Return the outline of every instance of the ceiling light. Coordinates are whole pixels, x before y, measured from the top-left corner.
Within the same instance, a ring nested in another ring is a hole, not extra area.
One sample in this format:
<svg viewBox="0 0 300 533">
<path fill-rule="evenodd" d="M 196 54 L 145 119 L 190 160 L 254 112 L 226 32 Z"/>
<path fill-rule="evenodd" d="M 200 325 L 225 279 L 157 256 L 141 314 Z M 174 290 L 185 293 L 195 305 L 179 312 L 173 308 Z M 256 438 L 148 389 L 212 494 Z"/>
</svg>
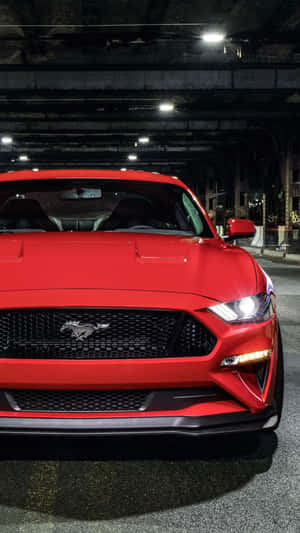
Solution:
<svg viewBox="0 0 300 533">
<path fill-rule="evenodd" d="M 15 159 L 11 159 L 11 162 L 15 162 Z"/>
<path fill-rule="evenodd" d="M 146 136 L 141 136 L 143 137 L 139 137 L 138 142 L 141 144 L 145 144 L 149 143 L 150 139 L 150 138 Z"/>
<path fill-rule="evenodd" d="M 128 169 L 124 167 L 119 170 L 123 171 L 126 171 Z"/>
<path fill-rule="evenodd" d="M 18 159 L 21 161 L 28 161 L 29 159 L 28 155 L 24 154 L 21 154 Z"/>
<path fill-rule="evenodd" d="M 128 158 L 130 161 L 133 161 L 137 160 L 137 155 L 135 154 L 130 154 L 129 153 Z"/>
<path fill-rule="evenodd" d="M 10 136 L 2 136 L 1 139 L 1 143 L 5 145 L 7 145 L 12 144 L 13 140 L 14 139 Z"/>
<path fill-rule="evenodd" d="M 164 102 L 166 103 L 161 103 L 159 106 L 159 110 L 162 112 L 169 112 L 174 110 L 174 104 L 172 103 Z"/>
<path fill-rule="evenodd" d="M 38 172 L 39 170 L 39 168 L 35 167 L 31 169 L 33 170 L 31 171 Z"/>
<path fill-rule="evenodd" d="M 221 33 L 217 32 L 208 32 L 202 35 L 202 37 L 203 41 L 207 43 L 219 43 L 224 41 L 225 37 L 225 35 Z"/>
</svg>

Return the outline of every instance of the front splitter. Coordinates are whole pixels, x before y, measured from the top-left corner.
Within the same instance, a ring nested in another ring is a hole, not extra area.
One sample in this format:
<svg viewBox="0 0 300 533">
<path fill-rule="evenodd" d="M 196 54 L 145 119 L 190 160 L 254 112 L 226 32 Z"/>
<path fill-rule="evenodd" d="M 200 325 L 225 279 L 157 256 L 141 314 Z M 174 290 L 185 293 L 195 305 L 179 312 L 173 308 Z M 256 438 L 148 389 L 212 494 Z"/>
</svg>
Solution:
<svg viewBox="0 0 300 533">
<path fill-rule="evenodd" d="M 199 437 L 213 435 L 237 433 L 262 430 L 267 425 L 267 429 L 272 429 L 272 424 L 267 424 L 276 414 L 272 407 L 268 407 L 262 412 L 255 414 L 247 412 L 239 412 L 226 414 L 197 417 L 184 416 L 112 418 L 74 418 L 70 419 L 64 418 L 56 418 L 4 417 L 0 418 L 0 434 L 11 435 L 31 435 L 94 436 L 117 436 L 174 434 Z"/>
</svg>

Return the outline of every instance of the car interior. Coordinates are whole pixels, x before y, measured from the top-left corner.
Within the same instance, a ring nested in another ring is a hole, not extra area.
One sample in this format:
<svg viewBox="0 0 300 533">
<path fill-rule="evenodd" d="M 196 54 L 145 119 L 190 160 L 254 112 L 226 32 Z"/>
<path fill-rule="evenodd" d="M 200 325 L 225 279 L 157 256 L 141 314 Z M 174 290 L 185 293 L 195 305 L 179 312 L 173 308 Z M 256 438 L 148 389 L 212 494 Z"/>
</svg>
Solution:
<svg viewBox="0 0 300 533">
<path fill-rule="evenodd" d="M 161 183 L 113 182 L 109 180 L 93 183 L 89 180 L 75 182 L 71 180 L 58 180 L 51 183 L 38 183 L 34 181 L 9 183 L 10 185 L 0 184 L 0 232 L 72 232 L 125 231 L 153 233 L 175 233 L 191 235 L 202 234 L 206 230 L 207 236 L 211 236 L 210 231 L 203 216 L 185 192 L 179 187 Z"/>
</svg>

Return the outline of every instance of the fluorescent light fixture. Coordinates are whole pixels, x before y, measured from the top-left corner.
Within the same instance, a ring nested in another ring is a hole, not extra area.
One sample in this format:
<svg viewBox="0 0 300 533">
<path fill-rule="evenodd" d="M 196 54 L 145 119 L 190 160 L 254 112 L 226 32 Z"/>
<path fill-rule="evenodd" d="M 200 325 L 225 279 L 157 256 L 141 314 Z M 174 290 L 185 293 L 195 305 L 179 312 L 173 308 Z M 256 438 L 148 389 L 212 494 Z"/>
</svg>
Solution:
<svg viewBox="0 0 300 533">
<path fill-rule="evenodd" d="M 174 110 L 174 104 L 170 102 L 163 102 L 165 103 L 160 103 L 159 108 L 160 111 L 163 112 L 170 112 Z"/>
<path fill-rule="evenodd" d="M 28 155 L 24 154 L 21 154 L 18 159 L 21 161 L 28 161 L 29 159 Z"/>
<path fill-rule="evenodd" d="M 130 154 L 129 153 L 128 158 L 130 161 L 133 161 L 137 160 L 137 155 L 135 154 Z"/>
<path fill-rule="evenodd" d="M 126 169 L 128 168 L 123 167 L 119 170 L 124 171 L 128 170 Z"/>
<path fill-rule="evenodd" d="M 150 139 L 148 136 L 141 136 L 140 138 L 139 136 L 138 142 L 141 144 L 145 144 L 149 143 Z"/>
<path fill-rule="evenodd" d="M 10 136 L 6 135 L 1 137 L 1 143 L 5 145 L 7 145 L 12 144 L 13 140 L 14 139 Z"/>
<path fill-rule="evenodd" d="M 268 360 L 272 354 L 272 348 L 267 349 L 255 352 L 238 355 L 230 356 L 223 359 L 221 363 L 221 367 L 232 367 L 244 365 L 261 362 Z"/>
<path fill-rule="evenodd" d="M 39 168 L 35 167 L 31 169 L 33 170 L 31 171 L 38 172 L 39 170 Z"/>
<path fill-rule="evenodd" d="M 213 43 L 211 44 L 223 42 L 225 38 L 225 35 L 221 33 L 217 32 L 206 32 L 208 33 L 204 33 L 202 36 L 203 41 L 207 43 Z"/>
</svg>

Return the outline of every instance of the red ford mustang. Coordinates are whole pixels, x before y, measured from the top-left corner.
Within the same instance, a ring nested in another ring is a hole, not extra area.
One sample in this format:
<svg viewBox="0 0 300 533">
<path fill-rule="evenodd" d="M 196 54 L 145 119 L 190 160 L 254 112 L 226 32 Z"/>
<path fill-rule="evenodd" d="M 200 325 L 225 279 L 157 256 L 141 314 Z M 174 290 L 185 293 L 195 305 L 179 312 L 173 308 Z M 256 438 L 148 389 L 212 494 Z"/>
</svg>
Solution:
<svg viewBox="0 0 300 533">
<path fill-rule="evenodd" d="M 206 435 L 277 428 L 282 410 L 283 375 L 282 348 L 272 282 L 250 254 L 231 243 L 234 238 L 252 235 L 256 229 L 250 221 L 229 219 L 226 238 L 220 238 L 202 206 L 185 184 L 175 177 L 136 171 L 70 170 L 26 171 L 0 174 L 0 433 L 125 434 L 164 434 Z"/>
</svg>

